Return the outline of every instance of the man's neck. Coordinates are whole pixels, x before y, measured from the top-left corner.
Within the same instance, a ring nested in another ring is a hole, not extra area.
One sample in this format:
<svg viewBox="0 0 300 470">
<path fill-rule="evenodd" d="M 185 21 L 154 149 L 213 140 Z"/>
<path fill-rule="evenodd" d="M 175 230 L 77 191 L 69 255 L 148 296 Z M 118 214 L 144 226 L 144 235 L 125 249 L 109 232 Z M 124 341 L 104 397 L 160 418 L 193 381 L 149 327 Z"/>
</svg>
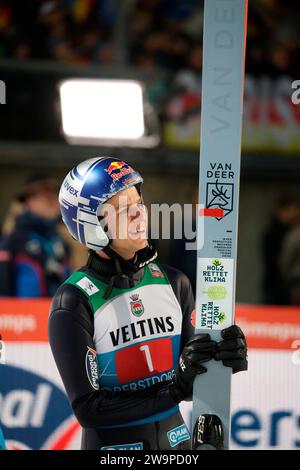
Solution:
<svg viewBox="0 0 300 470">
<path fill-rule="evenodd" d="M 114 250 L 116 253 L 117 254 L 122 257 L 125 261 L 129 261 L 130 260 L 135 256 L 135 253 L 130 253 L 123 254 Z M 111 259 L 106 253 L 101 250 L 96 252 L 98 255 L 99 256 L 104 259 Z"/>
<path fill-rule="evenodd" d="M 105 253 L 101 250 L 102 251 L 98 250 L 100 251 L 96 251 L 97 254 L 100 258 L 109 259 L 111 258 Z"/>
</svg>

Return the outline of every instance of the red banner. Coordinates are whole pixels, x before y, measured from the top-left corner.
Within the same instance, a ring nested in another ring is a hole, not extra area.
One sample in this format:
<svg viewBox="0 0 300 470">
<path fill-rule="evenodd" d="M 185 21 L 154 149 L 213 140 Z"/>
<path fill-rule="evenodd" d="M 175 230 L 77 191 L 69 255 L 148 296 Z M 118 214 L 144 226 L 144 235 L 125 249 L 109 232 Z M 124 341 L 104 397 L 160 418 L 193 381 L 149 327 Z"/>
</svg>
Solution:
<svg viewBox="0 0 300 470">
<path fill-rule="evenodd" d="M 0 333 L 4 341 L 9 341 L 44 342 L 48 342 L 47 326 L 51 299 L 15 299 L 7 298 L 0 300 Z"/>
<path fill-rule="evenodd" d="M 254 305 L 238 305 L 236 309 L 236 323 L 242 328 L 246 335 L 249 347 L 253 349 L 268 349 L 291 350 L 293 342 L 300 339 L 300 308 L 293 307 L 260 306 Z M 32 342 L 48 342 L 47 327 L 51 299 L 0 299 L 0 332 L 4 341 L 19 342 L 17 341 Z"/>
</svg>

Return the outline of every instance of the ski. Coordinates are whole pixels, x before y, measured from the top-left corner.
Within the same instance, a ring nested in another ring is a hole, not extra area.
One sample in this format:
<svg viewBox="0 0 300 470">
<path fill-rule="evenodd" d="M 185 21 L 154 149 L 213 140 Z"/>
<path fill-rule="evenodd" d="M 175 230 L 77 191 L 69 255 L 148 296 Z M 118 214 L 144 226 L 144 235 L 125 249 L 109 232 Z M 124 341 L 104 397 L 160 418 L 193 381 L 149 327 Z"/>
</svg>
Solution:
<svg viewBox="0 0 300 470">
<path fill-rule="evenodd" d="M 241 145 L 242 116 L 248 0 L 205 0 L 204 15 L 201 133 L 199 185 L 199 204 L 197 244 L 196 333 L 210 333 L 213 340 L 220 341 L 220 331 L 234 324 L 237 233 Z M 230 436 L 230 403 L 231 369 L 224 367 L 222 363 L 211 361 L 208 365 L 206 374 L 197 377 L 194 383 L 192 420 L 193 432 L 193 448 L 201 450 L 208 449 L 228 449 Z M 201 240 L 200 227 L 203 227 L 203 240 Z"/>
</svg>

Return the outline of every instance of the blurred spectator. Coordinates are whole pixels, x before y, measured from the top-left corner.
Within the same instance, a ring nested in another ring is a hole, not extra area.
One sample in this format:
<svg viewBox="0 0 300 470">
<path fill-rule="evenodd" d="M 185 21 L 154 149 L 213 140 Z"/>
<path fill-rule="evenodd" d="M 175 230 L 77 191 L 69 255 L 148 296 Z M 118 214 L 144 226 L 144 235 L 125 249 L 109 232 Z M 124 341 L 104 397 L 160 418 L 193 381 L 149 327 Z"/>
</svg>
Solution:
<svg viewBox="0 0 300 470">
<path fill-rule="evenodd" d="M 65 224 L 61 223 L 58 227 L 58 233 L 66 240 L 68 245 L 70 248 L 70 258 L 71 270 L 72 272 L 78 269 L 85 264 L 88 254 L 88 249 L 84 245 L 78 244 L 77 240 L 74 240 L 66 228 Z"/>
<path fill-rule="evenodd" d="M 296 199 L 288 197 L 283 197 L 277 202 L 273 212 L 273 216 L 269 226 L 263 237 L 262 250 L 262 255 L 264 272 L 263 285 L 263 300 L 265 304 L 274 305 L 283 305 L 289 303 L 289 293 L 286 287 L 289 283 L 286 265 L 287 267 L 291 261 L 287 253 L 283 255 L 283 247 L 289 232 L 299 220 L 300 214 L 300 207 L 299 203 Z M 282 256 L 284 256 L 284 269 L 281 268 L 282 260 Z M 290 251 L 290 247 L 284 249 Z"/>
<path fill-rule="evenodd" d="M 14 229 L 16 221 L 16 219 L 23 211 L 23 204 L 18 200 L 13 200 L 10 205 L 9 209 L 2 225 L 2 235 L 9 235 Z"/>
<path fill-rule="evenodd" d="M 114 43 L 114 29 L 118 12 L 116 0 L 27 0 L 23 3 L 18 0 L 0 0 L 0 56 L 22 59 L 33 58 L 53 59 L 59 61 L 81 63 L 113 63 L 115 58 Z M 194 44 L 202 45 L 203 21 L 203 1 L 193 0 L 132 0 L 128 18 L 124 17 L 124 23 L 128 25 L 127 47 L 130 51 L 130 63 L 148 68 L 161 67 L 173 71 L 185 70 L 191 67 L 190 52 Z M 297 59 L 300 55 L 300 38 L 299 34 L 300 10 L 291 2 L 284 2 L 277 0 L 252 0 L 249 4 L 249 21 L 247 43 L 247 72 L 254 75 L 269 74 L 277 75 L 284 74 L 297 75 Z M 201 51 L 194 49 L 198 56 L 197 61 L 201 60 Z"/>
<path fill-rule="evenodd" d="M 166 107 L 166 117 L 175 121 L 177 120 L 183 122 L 193 116 L 199 116 L 200 112 L 201 71 L 202 67 L 202 47 L 196 43 L 191 46 L 187 59 L 187 67 L 178 72 L 173 79 L 170 89 L 170 99 Z"/>
<path fill-rule="evenodd" d="M 20 59 L 36 58 L 41 59 L 51 59 L 68 63 L 92 63 L 97 55 L 97 63 L 102 59 L 99 53 L 99 42 L 107 44 L 113 38 L 113 27 L 115 19 L 116 7 L 114 0 L 27 0 L 23 2 L 15 0 L 0 0 L 0 57 L 14 57 Z M 103 55 L 106 64 L 113 61 L 114 55 L 105 53 Z"/>
<path fill-rule="evenodd" d="M 141 64 L 141 57 L 152 57 L 155 61 L 156 66 L 167 68 L 175 71 L 186 67 L 187 59 L 193 40 L 191 33 L 192 27 L 187 28 L 185 21 L 195 13 L 195 5 L 201 13 L 202 9 L 198 3 L 193 1 L 179 2 L 175 1 L 171 2 L 164 0 L 137 1 L 130 18 L 130 29 L 129 33 L 132 63 Z M 201 34 L 198 33 L 200 43 Z"/>
<path fill-rule="evenodd" d="M 165 67 L 175 70 L 187 69 L 191 67 L 189 55 L 186 50 L 193 44 L 202 45 L 203 21 L 203 2 L 191 0 L 182 1 L 156 0 L 137 0 L 129 21 L 130 27 L 129 33 L 130 37 L 132 62 L 139 64 L 141 56 L 145 53 L 149 53 L 149 42 L 152 47 L 155 42 L 155 56 L 156 66 Z M 254 75 L 269 74 L 275 75 L 296 73 L 297 62 L 291 59 L 300 55 L 300 37 L 298 33 L 300 18 L 300 11 L 287 2 L 282 2 L 275 0 L 252 0 L 249 4 L 249 15 L 247 45 L 247 72 Z M 156 31 L 160 31 L 164 38 L 164 43 L 158 41 Z M 200 61 L 202 51 L 198 50 L 198 60 Z"/>
<path fill-rule="evenodd" d="M 21 214 L 16 217 L 8 232 L 0 241 L 0 296 L 33 297 L 53 296 L 60 284 L 66 279 L 70 272 L 69 261 L 69 246 L 57 231 L 59 211 L 56 182 L 45 175 L 35 175 L 27 181 L 18 198 L 24 208 Z"/>
<path fill-rule="evenodd" d="M 283 242 L 280 258 L 281 275 L 284 282 L 287 293 L 287 300 L 290 305 L 296 305 L 300 306 L 300 214 L 299 212 L 295 225 L 287 234 Z"/>
</svg>

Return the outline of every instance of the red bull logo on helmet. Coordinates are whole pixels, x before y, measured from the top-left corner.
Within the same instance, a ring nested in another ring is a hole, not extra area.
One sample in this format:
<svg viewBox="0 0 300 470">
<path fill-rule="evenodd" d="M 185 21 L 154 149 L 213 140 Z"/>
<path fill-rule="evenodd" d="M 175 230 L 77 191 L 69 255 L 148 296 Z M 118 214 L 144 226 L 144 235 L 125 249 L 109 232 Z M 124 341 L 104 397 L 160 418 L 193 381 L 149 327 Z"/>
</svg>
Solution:
<svg viewBox="0 0 300 470">
<path fill-rule="evenodd" d="M 128 165 L 125 161 L 113 161 L 115 162 L 111 162 L 109 166 L 105 171 L 106 172 L 113 178 L 111 179 L 117 180 L 126 175 L 134 172 L 133 168 Z M 115 171 L 119 171 L 116 174 Z"/>
</svg>

